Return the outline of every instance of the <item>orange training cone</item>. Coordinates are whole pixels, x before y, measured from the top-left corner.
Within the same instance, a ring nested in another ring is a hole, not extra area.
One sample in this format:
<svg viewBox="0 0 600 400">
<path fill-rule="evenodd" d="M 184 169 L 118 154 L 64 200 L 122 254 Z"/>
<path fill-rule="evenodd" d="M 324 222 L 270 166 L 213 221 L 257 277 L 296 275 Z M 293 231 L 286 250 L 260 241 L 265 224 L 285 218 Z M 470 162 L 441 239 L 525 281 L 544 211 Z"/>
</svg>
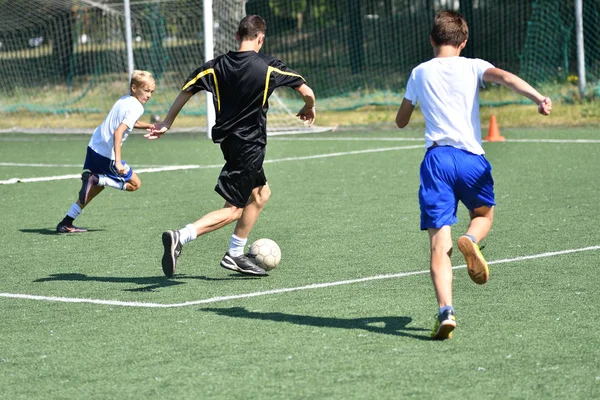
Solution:
<svg viewBox="0 0 600 400">
<path fill-rule="evenodd" d="M 488 133 L 486 140 L 490 142 L 505 141 L 506 139 L 505 137 L 501 136 L 496 119 L 496 115 L 492 115 L 490 119 L 490 123 Z"/>
</svg>

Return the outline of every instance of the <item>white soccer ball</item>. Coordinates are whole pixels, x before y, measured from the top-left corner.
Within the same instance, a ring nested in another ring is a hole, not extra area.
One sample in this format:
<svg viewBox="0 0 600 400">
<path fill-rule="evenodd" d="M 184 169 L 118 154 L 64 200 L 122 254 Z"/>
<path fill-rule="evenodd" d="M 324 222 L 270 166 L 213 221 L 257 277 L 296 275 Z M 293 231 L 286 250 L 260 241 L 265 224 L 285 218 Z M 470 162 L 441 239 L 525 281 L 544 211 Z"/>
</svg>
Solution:
<svg viewBox="0 0 600 400">
<path fill-rule="evenodd" d="M 279 265 L 281 258 L 281 252 L 280 248 L 276 242 L 270 239 L 264 238 L 256 240 L 250 246 L 248 255 L 253 258 L 257 265 L 267 271 L 271 270 Z"/>
</svg>

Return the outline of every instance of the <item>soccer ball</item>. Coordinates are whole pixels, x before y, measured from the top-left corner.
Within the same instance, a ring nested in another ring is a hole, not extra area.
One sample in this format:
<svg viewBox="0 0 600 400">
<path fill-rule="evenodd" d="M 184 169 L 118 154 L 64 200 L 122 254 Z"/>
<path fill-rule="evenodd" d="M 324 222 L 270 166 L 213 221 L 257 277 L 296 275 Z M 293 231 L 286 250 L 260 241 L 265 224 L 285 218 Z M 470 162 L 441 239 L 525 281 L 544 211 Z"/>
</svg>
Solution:
<svg viewBox="0 0 600 400">
<path fill-rule="evenodd" d="M 249 256 L 253 258 L 257 265 L 267 271 L 271 270 L 279 265 L 281 258 L 281 251 L 277 243 L 270 239 L 263 238 L 257 240 L 250 245 L 249 252 Z"/>
</svg>

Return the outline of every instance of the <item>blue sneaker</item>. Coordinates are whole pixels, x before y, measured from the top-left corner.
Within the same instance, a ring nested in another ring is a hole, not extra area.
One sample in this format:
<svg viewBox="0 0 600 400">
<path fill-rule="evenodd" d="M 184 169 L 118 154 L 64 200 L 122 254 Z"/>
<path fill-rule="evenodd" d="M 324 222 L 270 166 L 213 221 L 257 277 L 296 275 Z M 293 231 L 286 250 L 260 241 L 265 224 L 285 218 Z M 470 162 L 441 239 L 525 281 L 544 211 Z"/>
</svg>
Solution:
<svg viewBox="0 0 600 400">
<path fill-rule="evenodd" d="M 453 310 L 448 310 L 436 316 L 436 322 L 433 329 L 431 334 L 431 338 L 435 340 L 440 340 L 451 339 L 453 330 L 456 328 L 456 319 Z"/>
</svg>

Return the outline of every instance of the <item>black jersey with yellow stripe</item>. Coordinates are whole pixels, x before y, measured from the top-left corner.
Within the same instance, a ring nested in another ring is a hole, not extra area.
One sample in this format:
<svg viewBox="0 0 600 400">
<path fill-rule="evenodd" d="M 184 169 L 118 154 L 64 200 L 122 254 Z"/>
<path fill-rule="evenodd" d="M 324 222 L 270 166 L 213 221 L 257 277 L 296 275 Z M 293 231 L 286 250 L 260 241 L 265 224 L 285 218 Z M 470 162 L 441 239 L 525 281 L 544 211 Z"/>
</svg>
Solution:
<svg viewBox="0 0 600 400">
<path fill-rule="evenodd" d="M 203 90 L 212 92 L 216 116 L 216 121 L 212 131 L 212 140 L 217 143 L 232 135 L 244 140 L 262 144 L 266 144 L 266 117 L 269 106 L 268 101 L 269 97 L 276 88 L 284 86 L 296 88 L 305 83 L 304 78 L 294 71 L 289 69 L 282 61 L 272 56 L 251 51 L 236 52 L 231 51 L 206 63 L 201 67 L 195 70 L 188 78 L 182 90 L 194 93 Z"/>
</svg>

